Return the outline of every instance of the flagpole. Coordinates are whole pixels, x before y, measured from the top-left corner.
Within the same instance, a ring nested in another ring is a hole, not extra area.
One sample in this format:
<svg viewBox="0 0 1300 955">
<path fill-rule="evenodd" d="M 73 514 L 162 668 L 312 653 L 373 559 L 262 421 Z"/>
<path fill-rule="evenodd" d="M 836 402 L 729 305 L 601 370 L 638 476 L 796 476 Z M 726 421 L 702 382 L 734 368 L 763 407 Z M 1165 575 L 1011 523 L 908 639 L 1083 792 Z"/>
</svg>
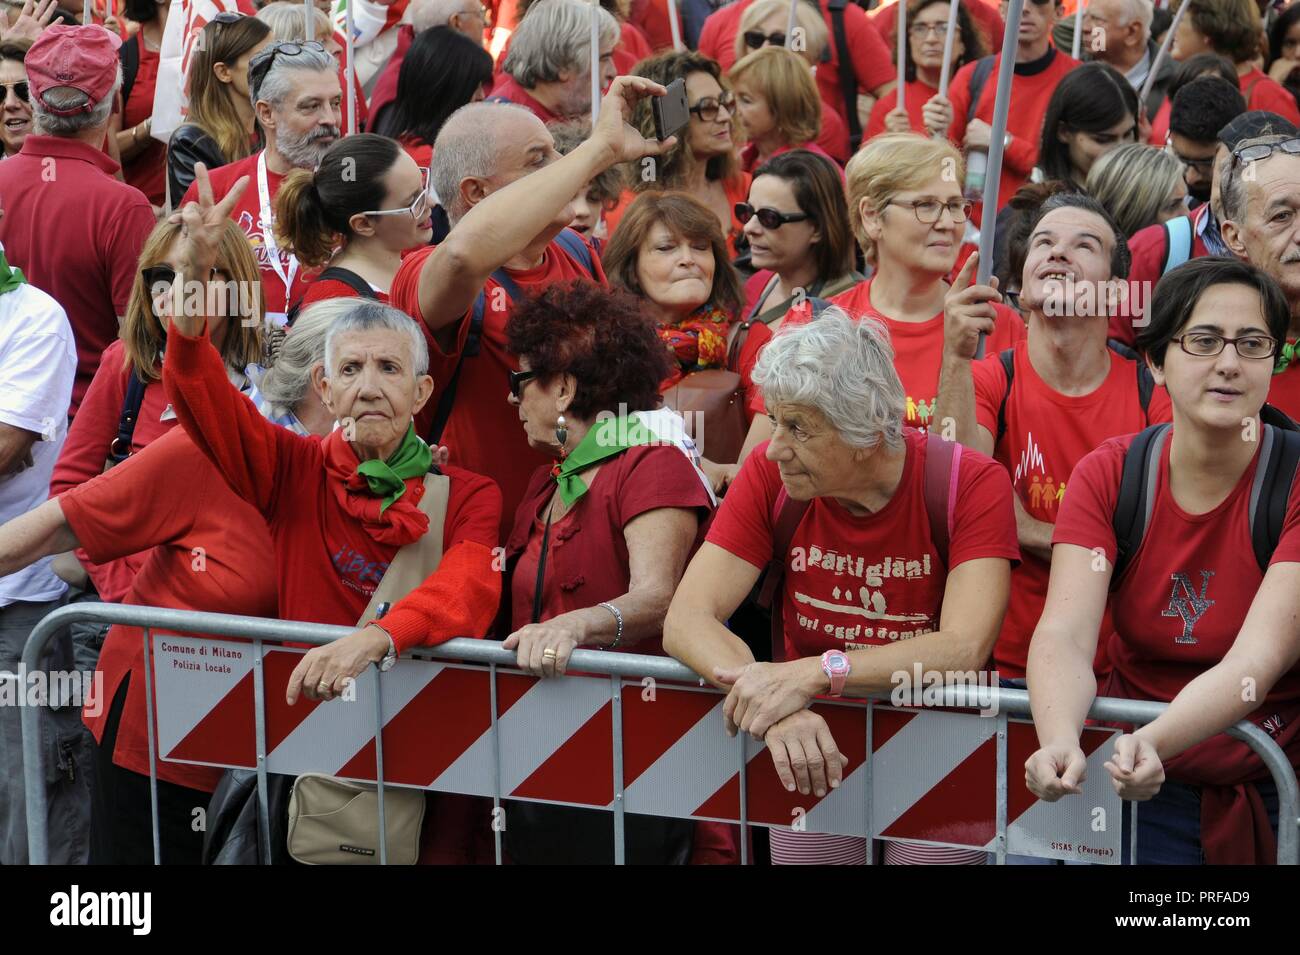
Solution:
<svg viewBox="0 0 1300 955">
<path fill-rule="evenodd" d="M 898 12 L 897 23 L 897 110 L 905 110 L 906 58 L 906 0 L 896 0 Z"/>
<path fill-rule="evenodd" d="M 355 69 L 353 7 L 352 0 L 348 0 L 345 9 L 345 53 L 347 60 L 345 75 L 345 82 L 347 87 L 346 96 L 349 111 L 347 127 L 347 135 L 354 135 L 357 131 L 357 115 Z"/>
<path fill-rule="evenodd" d="M 684 48 L 678 16 L 678 10 L 676 0 L 667 0 L 667 6 L 673 49 L 681 52 Z"/>
<path fill-rule="evenodd" d="M 791 48 L 795 31 L 798 26 L 798 4 L 801 0 L 791 0 L 789 10 L 785 39 L 785 46 L 787 49 Z"/>
<path fill-rule="evenodd" d="M 947 97 L 953 57 L 954 42 L 958 27 L 958 13 L 960 5 L 959 0 L 951 0 L 946 33 L 938 96 Z"/>
<path fill-rule="evenodd" d="M 1174 35 L 1181 20 L 1188 7 L 1188 0 L 1183 1 L 1174 15 L 1160 47 L 1150 66 L 1149 70 L 1138 97 L 1139 104 L 1145 104 L 1147 100 L 1158 73 L 1171 47 Z"/>
<path fill-rule="evenodd" d="M 982 218 L 979 241 L 978 284 L 987 285 L 992 276 L 994 243 L 999 199 L 1000 178 L 1003 162 L 1004 142 L 1020 23 L 1025 0 L 1009 0 L 1007 17 L 998 75 L 983 200 Z M 982 358 L 985 350 L 985 336 L 981 334 L 975 357 Z"/>
<path fill-rule="evenodd" d="M 590 49 L 591 93 L 591 123 L 593 131 L 598 119 L 601 94 L 600 75 L 599 28 L 599 0 L 592 0 L 590 16 Z"/>
<path fill-rule="evenodd" d="M 306 21 L 305 34 L 306 41 L 311 41 L 315 39 L 314 34 L 315 30 L 314 23 L 315 23 L 314 16 L 315 9 L 313 0 L 304 0 L 304 9 Z"/>
<path fill-rule="evenodd" d="M 1077 0 L 1077 5 L 1075 14 L 1074 31 L 1072 46 L 1072 57 L 1077 60 L 1081 59 L 1082 37 L 1082 19 L 1085 6 L 1084 0 Z"/>
</svg>

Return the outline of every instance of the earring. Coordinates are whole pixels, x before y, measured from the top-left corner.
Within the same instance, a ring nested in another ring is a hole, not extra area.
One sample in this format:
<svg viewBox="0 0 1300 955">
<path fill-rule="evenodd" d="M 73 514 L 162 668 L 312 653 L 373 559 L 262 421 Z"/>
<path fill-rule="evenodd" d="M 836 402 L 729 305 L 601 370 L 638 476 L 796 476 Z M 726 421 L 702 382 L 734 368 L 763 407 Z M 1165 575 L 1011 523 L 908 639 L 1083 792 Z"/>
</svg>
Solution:
<svg viewBox="0 0 1300 955">
<path fill-rule="evenodd" d="M 567 453 L 566 443 L 568 434 L 567 427 L 567 422 L 562 413 L 557 418 L 555 429 L 555 434 L 556 440 L 560 447 L 562 454 Z"/>
</svg>

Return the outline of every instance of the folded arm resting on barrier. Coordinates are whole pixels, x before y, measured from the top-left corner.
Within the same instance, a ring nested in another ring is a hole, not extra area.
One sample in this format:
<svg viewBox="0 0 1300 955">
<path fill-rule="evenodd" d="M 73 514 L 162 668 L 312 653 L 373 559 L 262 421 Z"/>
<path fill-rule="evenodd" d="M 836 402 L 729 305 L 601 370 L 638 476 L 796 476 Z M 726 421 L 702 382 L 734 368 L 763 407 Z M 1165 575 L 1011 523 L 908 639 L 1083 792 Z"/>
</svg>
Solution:
<svg viewBox="0 0 1300 955">
<path fill-rule="evenodd" d="M 46 557 L 79 548 L 80 542 L 68 523 L 58 499 L 52 499 L 0 526 L 0 578 L 13 574 Z"/>
</svg>

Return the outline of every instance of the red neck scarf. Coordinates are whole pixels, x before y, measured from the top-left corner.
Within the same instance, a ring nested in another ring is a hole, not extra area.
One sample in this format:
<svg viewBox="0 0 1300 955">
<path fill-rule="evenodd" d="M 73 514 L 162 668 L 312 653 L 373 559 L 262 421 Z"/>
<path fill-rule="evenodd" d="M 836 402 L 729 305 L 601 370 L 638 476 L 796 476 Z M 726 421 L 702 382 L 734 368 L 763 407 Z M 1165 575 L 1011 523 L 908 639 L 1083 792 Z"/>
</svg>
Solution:
<svg viewBox="0 0 1300 955">
<path fill-rule="evenodd" d="M 429 529 L 429 519 L 417 505 L 425 492 L 423 478 L 408 478 L 406 482 L 407 492 L 381 512 L 382 498 L 372 493 L 366 480 L 357 470 L 361 462 L 340 429 L 335 430 L 322 443 L 329 486 L 335 500 L 346 513 L 361 524 L 364 529 L 375 541 L 399 547 L 417 540 Z"/>
</svg>

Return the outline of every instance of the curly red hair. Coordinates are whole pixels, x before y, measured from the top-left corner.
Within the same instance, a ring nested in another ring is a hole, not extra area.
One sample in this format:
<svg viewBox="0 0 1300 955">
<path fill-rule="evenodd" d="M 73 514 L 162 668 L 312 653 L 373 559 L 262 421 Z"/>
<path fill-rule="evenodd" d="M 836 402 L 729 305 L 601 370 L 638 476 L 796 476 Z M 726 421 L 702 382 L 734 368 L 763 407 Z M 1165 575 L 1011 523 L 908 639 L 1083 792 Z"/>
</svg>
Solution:
<svg viewBox="0 0 1300 955">
<path fill-rule="evenodd" d="M 555 285 L 516 305 L 506 327 L 508 351 L 525 359 L 543 382 L 565 372 L 574 376 L 578 385 L 570 410 L 575 417 L 591 421 L 602 411 L 625 412 L 652 410 L 660 405 L 660 383 L 673 372 L 668 354 L 651 318 L 645 314 L 640 299 L 625 290 L 608 288 L 584 281 Z"/>
</svg>

